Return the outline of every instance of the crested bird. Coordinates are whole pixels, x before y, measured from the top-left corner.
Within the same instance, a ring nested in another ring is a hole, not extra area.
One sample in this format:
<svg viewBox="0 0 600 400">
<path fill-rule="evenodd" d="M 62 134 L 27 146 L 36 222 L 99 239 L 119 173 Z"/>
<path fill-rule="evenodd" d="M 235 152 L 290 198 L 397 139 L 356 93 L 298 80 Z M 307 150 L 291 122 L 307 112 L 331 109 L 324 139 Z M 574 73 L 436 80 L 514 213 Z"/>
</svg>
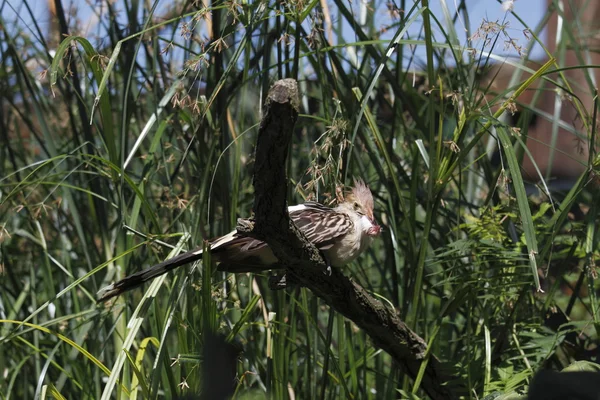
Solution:
<svg viewBox="0 0 600 400">
<path fill-rule="evenodd" d="M 368 248 L 374 238 L 380 235 L 381 229 L 374 216 L 374 203 L 372 193 L 366 184 L 360 179 L 354 181 L 354 187 L 334 209 L 315 202 L 306 202 L 302 204 L 288 207 L 289 216 L 295 224 L 303 233 L 322 253 L 328 264 L 334 267 L 341 267 L 353 261 Z M 241 235 L 235 230 L 228 234 L 208 241 L 212 259 L 218 263 L 217 270 L 236 273 L 257 272 L 271 269 L 278 261 L 266 242 Z M 102 302 L 139 286 L 178 267 L 202 259 L 203 248 L 201 247 L 171 258 L 153 266 L 130 275 L 98 291 L 98 301 Z"/>
</svg>

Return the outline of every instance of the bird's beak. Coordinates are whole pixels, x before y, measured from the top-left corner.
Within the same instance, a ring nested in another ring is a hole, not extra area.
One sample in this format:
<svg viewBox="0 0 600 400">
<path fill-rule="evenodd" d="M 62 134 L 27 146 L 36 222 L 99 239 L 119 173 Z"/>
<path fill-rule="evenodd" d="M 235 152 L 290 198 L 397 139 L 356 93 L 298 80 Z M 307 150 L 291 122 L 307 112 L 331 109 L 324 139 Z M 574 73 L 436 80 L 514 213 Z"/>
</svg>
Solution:
<svg viewBox="0 0 600 400">
<path fill-rule="evenodd" d="M 368 216 L 368 218 L 372 225 L 367 231 L 367 235 L 372 236 L 377 236 L 381 233 L 382 229 L 380 225 L 377 222 L 373 215 L 372 214 Z"/>
<path fill-rule="evenodd" d="M 370 228 L 368 229 L 367 234 L 370 236 L 379 236 L 379 233 L 380 235 L 382 229 L 380 225 L 375 224 Z"/>
</svg>

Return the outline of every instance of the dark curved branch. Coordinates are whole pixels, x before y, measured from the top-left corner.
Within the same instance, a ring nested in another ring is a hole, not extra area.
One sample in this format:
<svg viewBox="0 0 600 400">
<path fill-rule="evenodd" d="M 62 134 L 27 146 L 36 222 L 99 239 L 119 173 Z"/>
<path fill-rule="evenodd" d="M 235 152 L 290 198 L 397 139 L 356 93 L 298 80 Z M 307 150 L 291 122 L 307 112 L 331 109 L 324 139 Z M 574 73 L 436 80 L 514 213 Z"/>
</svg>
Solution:
<svg viewBox="0 0 600 400">
<path fill-rule="evenodd" d="M 439 360 L 433 355 L 427 356 L 427 346 L 424 340 L 411 330 L 398 316 L 395 311 L 374 298 L 359 285 L 334 268 L 330 275 L 325 274 L 326 265 L 319 252 L 294 225 L 287 214 L 287 181 L 285 170 L 287 154 L 294 126 L 298 116 L 298 92 L 296 80 L 285 79 L 276 82 L 270 90 L 265 105 L 257 142 L 254 177 L 255 197 L 254 206 L 255 218 L 238 221 L 238 232 L 266 241 L 286 270 L 286 279 L 307 287 L 335 310 L 351 320 L 368 334 L 376 345 L 389 353 L 392 357 L 412 379 L 416 378 L 423 363 L 427 362 L 421 387 L 432 399 L 451 399 L 455 398 L 446 384 L 449 380 L 442 372 Z M 272 285 L 279 288 L 286 285 L 281 279 Z"/>
</svg>

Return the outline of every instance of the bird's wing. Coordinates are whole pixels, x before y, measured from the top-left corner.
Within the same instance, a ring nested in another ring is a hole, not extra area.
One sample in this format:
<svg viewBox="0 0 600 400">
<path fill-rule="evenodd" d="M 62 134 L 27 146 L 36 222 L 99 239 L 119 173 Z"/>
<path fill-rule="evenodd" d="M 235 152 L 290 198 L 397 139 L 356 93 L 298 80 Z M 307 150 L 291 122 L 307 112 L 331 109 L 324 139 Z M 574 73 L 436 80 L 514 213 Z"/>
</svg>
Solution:
<svg viewBox="0 0 600 400">
<path fill-rule="evenodd" d="M 340 213 L 331 208 L 315 202 L 307 202 L 303 204 L 288 207 L 290 217 L 296 225 L 313 244 L 321 250 L 326 250 L 333 246 L 338 238 L 354 228 L 353 223 L 346 214 Z M 229 258 L 227 253 L 237 246 L 241 252 L 232 252 L 238 257 L 244 254 L 250 255 L 266 246 L 265 242 L 248 237 L 241 237 L 235 231 L 224 237 L 215 239 L 211 244 L 213 254 L 220 255 L 223 261 Z"/>
<path fill-rule="evenodd" d="M 300 206 L 294 206 L 295 209 L 290 212 L 290 216 L 296 225 L 313 244 L 321 250 L 326 250 L 332 247 L 339 238 L 354 229 L 354 224 L 348 215 L 338 212 L 333 209 L 314 202 L 307 202 Z"/>
</svg>

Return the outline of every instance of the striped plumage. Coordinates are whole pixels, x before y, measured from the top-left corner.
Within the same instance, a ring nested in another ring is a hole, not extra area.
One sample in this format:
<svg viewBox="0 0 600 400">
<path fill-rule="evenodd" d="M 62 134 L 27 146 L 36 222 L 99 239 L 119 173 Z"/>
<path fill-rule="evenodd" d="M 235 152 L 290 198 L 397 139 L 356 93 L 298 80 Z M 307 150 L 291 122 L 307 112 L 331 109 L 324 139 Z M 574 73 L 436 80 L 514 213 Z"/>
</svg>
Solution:
<svg viewBox="0 0 600 400">
<path fill-rule="evenodd" d="M 373 198 L 369 189 L 361 180 L 357 180 L 353 189 L 336 208 L 330 208 L 315 202 L 307 202 L 300 205 L 288 207 L 290 217 L 307 238 L 322 252 L 331 266 L 342 267 L 357 258 L 369 245 L 374 237 L 379 235 L 381 229 L 373 215 Z M 238 273 L 247 272 L 258 272 L 270 269 L 278 260 L 265 242 L 252 238 L 240 236 L 235 230 L 228 234 L 210 241 L 211 258 L 217 262 L 219 270 Z M 203 250 L 198 248 L 165 261 L 147 269 L 135 273 L 103 289 L 98 293 L 99 301 L 107 300 L 182 265 L 201 259 Z"/>
</svg>

